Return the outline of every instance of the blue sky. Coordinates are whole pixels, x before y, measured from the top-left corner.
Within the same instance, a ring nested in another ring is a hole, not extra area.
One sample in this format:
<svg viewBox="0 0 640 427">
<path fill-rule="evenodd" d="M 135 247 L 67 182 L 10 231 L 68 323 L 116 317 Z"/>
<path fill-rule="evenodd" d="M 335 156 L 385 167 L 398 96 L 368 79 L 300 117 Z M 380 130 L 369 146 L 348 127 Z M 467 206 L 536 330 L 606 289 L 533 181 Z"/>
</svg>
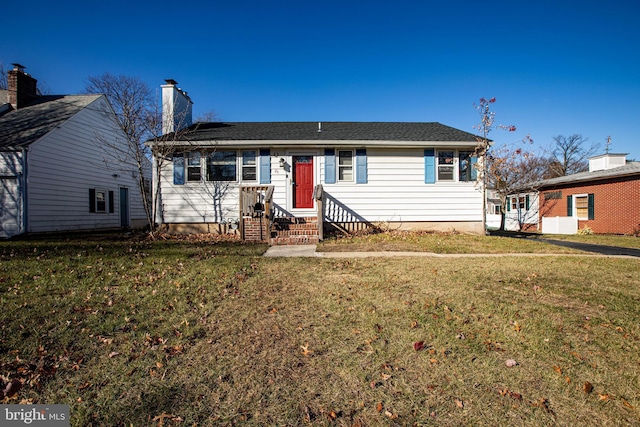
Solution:
<svg viewBox="0 0 640 427">
<path fill-rule="evenodd" d="M 489 135 L 498 143 L 516 142 L 528 134 L 534 139 L 536 150 L 551 146 L 555 135 L 580 134 L 603 147 L 608 135 L 612 138 L 611 152 L 630 153 L 629 157 L 640 161 L 640 139 L 636 128 L 640 121 L 640 4 L 637 0 L 583 1 L 543 0 L 488 0 L 302 1 L 276 0 L 269 2 L 255 0 L 170 2 L 166 0 L 91 2 L 35 0 L 28 3 L 11 1 L 2 6 L 6 31 L 0 41 L 0 59 L 7 69 L 13 61 L 20 63 L 51 93 L 82 93 L 87 77 L 107 72 L 138 77 L 155 89 L 172 77 L 194 100 L 194 117 L 212 111 L 223 121 L 437 121 L 472 133 L 479 117 L 472 105 L 481 97 L 495 98 L 496 122 L 516 125 L 516 133 L 496 131 Z"/>
</svg>

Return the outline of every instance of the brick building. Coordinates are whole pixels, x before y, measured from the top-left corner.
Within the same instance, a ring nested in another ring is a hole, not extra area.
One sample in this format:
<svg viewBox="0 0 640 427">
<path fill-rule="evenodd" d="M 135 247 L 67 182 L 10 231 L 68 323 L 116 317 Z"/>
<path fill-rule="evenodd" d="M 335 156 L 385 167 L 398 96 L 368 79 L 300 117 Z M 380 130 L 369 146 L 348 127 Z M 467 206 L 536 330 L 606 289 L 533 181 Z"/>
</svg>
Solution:
<svg viewBox="0 0 640 427">
<path fill-rule="evenodd" d="M 578 220 L 578 229 L 589 227 L 594 233 L 605 234 L 631 234 L 640 230 L 640 162 L 627 162 L 625 154 L 607 154 L 589 158 L 589 171 L 561 177 L 545 180 L 539 188 L 539 217 L 541 222 L 544 217 L 572 217 Z"/>
</svg>

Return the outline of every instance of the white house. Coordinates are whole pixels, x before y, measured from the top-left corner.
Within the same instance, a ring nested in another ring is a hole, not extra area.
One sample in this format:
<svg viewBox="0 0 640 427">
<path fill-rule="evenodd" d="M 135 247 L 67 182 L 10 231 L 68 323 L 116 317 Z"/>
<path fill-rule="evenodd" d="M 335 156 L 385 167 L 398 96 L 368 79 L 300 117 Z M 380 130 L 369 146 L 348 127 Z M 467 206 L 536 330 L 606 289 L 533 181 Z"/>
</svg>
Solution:
<svg viewBox="0 0 640 427">
<path fill-rule="evenodd" d="M 8 90 L 0 92 L 0 237 L 6 238 L 25 233 L 141 227 L 147 223 L 136 171 L 115 160 L 112 151 L 118 147 L 126 148 L 126 137 L 118 125 L 113 110 L 104 95 L 57 95 L 39 96 L 36 89 L 37 81 L 24 72 L 24 67 L 14 63 L 15 69 L 8 71 Z"/>
<path fill-rule="evenodd" d="M 225 231 L 238 225 L 248 239 L 247 220 L 265 217 L 259 240 L 290 233 L 286 242 L 311 241 L 315 222 L 320 220 L 320 230 L 334 228 L 352 230 L 375 226 L 394 229 L 429 230 L 453 230 L 482 234 L 482 187 L 477 181 L 474 152 L 478 140 L 475 135 L 438 123 L 340 122 L 236 122 L 232 123 L 197 123 L 150 142 L 157 159 L 165 160 L 154 188 L 160 188 L 162 220 L 173 231 Z M 176 117 L 176 111 L 164 111 L 166 117 Z M 173 87 L 172 96 L 182 91 Z"/>
</svg>

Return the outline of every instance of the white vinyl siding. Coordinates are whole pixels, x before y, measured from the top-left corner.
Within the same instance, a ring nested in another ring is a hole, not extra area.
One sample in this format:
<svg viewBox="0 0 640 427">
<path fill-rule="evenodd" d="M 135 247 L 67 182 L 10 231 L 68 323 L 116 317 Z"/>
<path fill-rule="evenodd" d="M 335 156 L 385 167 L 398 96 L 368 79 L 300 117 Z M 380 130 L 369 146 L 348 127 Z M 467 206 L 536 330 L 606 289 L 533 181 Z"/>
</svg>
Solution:
<svg viewBox="0 0 640 427">
<path fill-rule="evenodd" d="M 36 232 L 116 228 L 120 227 L 118 192 L 119 187 L 130 187 L 130 216 L 132 225 L 144 226 L 145 214 L 137 184 L 135 165 L 124 165 L 113 158 L 109 151 L 114 144 L 124 144 L 125 136 L 115 123 L 105 98 L 102 96 L 74 116 L 29 147 L 28 158 L 28 232 Z M 100 215 L 90 213 L 89 191 L 90 187 L 116 193 L 114 213 L 107 212 Z"/>
<path fill-rule="evenodd" d="M 315 160 L 315 182 L 321 182 L 329 198 L 327 203 L 333 203 L 331 199 L 347 207 L 348 211 L 334 205 L 336 214 L 343 215 L 344 220 L 355 219 L 372 222 L 383 221 L 409 222 L 416 221 L 453 222 L 457 221 L 477 222 L 482 220 L 482 189 L 474 183 L 452 181 L 436 183 L 428 186 L 424 184 L 424 148 L 419 148 L 367 148 L 367 185 L 359 185 L 354 182 L 350 186 L 343 183 L 325 184 L 324 149 L 317 150 Z M 238 219 L 238 182 L 207 182 L 187 186 L 173 185 L 173 171 L 170 165 L 162 171 L 163 204 L 165 208 L 165 223 L 189 223 L 220 222 Z M 271 167 L 271 183 L 274 187 L 274 203 L 283 209 L 289 209 L 291 205 L 291 187 L 287 172 L 275 163 Z M 290 162 L 290 158 L 284 155 L 286 148 L 274 151 Z M 304 214 L 316 215 L 315 209 Z"/>
</svg>

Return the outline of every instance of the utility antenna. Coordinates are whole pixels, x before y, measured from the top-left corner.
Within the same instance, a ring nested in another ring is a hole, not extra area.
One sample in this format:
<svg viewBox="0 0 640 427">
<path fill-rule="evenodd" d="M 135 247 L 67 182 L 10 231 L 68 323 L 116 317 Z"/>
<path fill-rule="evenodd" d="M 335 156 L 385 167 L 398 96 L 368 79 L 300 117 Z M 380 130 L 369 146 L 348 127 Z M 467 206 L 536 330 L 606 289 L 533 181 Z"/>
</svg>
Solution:
<svg viewBox="0 0 640 427">
<path fill-rule="evenodd" d="M 609 150 L 611 143 L 611 136 L 608 136 L 607 139 L 605 153 L 609 154 Z"/>
</svg>

